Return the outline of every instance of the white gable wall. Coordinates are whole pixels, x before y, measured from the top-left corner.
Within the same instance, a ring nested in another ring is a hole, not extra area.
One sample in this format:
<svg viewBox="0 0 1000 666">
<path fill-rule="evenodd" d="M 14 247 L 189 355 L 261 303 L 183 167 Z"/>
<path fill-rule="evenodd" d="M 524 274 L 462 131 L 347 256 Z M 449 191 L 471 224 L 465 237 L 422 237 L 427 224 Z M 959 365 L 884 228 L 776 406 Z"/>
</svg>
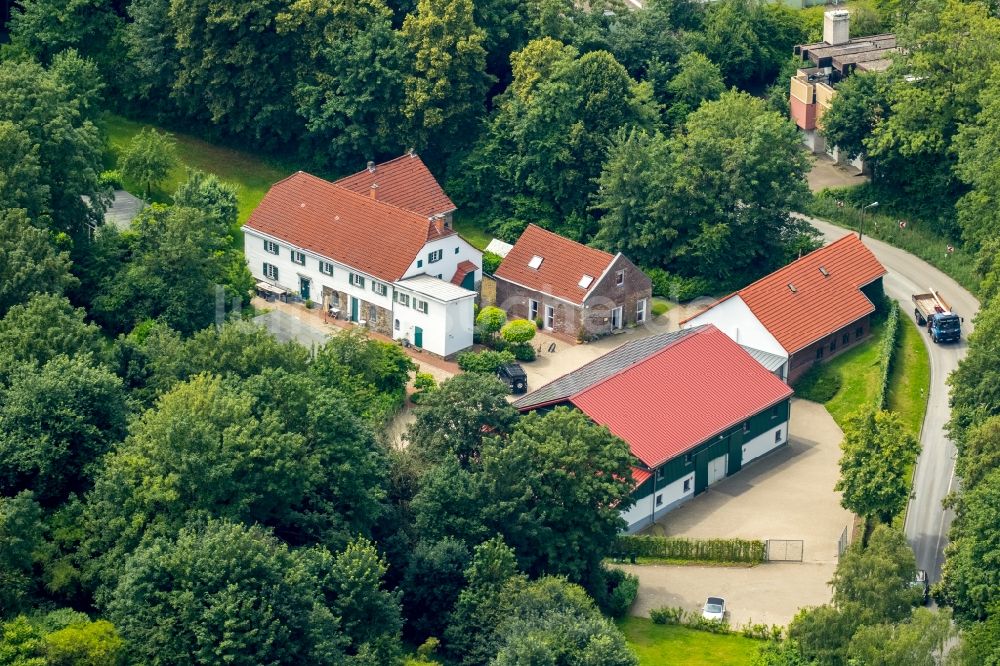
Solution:
<svg viewBox="0 0 1000 666">
<path fill-rule="evenodd" d="M 687 321 L 681 328 L 689 328 L 710 323 L 714 325 L 737 343 L 782 356 L 787 359 L 789 355 L 773 336 L 755 316 L 739 295 L 734 295 Z"/>
<path fill-rule="evenodd" d="M 455 274 L 458 264 L 466 260 L 470 261 L 477 266 L 475 278 L 475 284 L 480 283 L 482 276 L 482 253 L 456 234 L 427 242 L 402 277 L 406 278 L 424 274 L 450 281 Z M 442 257 L 438 262 L 429 263 L 429 255 L 438 250 L 442 250 Z"/>
</svg>

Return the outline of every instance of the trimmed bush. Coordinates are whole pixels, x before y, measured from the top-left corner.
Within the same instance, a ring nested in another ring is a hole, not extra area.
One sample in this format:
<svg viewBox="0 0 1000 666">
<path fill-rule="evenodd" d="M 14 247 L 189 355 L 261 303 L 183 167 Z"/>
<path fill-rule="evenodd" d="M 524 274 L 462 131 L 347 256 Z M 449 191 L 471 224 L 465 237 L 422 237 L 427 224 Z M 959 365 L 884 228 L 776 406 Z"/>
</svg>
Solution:
<svg viewBox="0 0 1000 666">
<path fill-rule="evenodd" d="M 624 617 L 634 602 L 639 588 L 639 578 L 618 569 L 610 569 L 605 572 L 607 595 L 605 612 L 615 618 Z"/>
<path fill-rule="evenodd" d="M 526 362 L 533 362 L 536 358 L 536 351 L 530 344 L 524 343 L 525 344 L 511 345 L 508 349 L 514 356 L 517 361 Z"/>
<path fill-rule="evenodd" d="M 653 295 L 679 302 L 684 302 L 712 294 L 714 290 L 712 281 L 698 277 L 683 277 L 671 274 L 660 268 L 645 269 L 646 274 L 651 278 Z"/>
<path fill-rule="evenodd" d="M 631 535 L 619 535 L 617 542 L 617 556 L 720 562 L 763 563 L 766 557 L 766 547 L 764 542 L 759 540 L 733 539 L 694 539 Z"/>
<path fill-rule="evenodd" d="M 490 374 L 496 373 L 500 366 L 515 362 L 515 358 L 514 354 L 507 350 L 501 351 L 495 351 L 486 350 L 479 352 L 464 352 L 457 355 L 457 363 L 460 369 L 466 372 L 474 372 Z"/>
<path fill-rule="evenodd" d="M 658 317 L 662 315 L 668 311 L 669 306 L 666 302 L 658 301 L 652 304 L 651 311 L 653 316 Z"/>
<path fill-rule="evenodd" d="M 876 399 L 878 409 L 885 409 L 888 400 L 889 380 L 894 361 L 899 331 L 899 308 L 896 302 L 892 301 L 889 308 L 879 352 L 879 362 L 881 366 L 881 372 L 878 395 Z"/>
<path fill-rule="evenodd" d="M 525 319 L 516 319 L 506 323 L 500 330 L 500 337 L 507 343 L 513 346 L 530 342 L 535 336 L 537 332 L 537 327 L 535 323 Z"/>
<path fill-rule="evenodd" d="M 650 619 L 654 624 L 667 625 L 681 624 L 685 614 L 684 608 L 665 606 L 650 610 Z"/>
<path fill-rule="evenodd" d="M 843 379 L 840 373 L 833 370 L 827 365 L 817 364 L 811 368 L 794 383 L 794 389 L 797 397 L 823 404 L 830 401 L 838 392 L 842 386 Z"/>
<path fill-rule="evenodd" d="M 482 259 L 482 269 L 483 273 L 490 275 L 494 274 L 502 261 L 502 257 L 501 256 L 491 252 L 483 252 Z"/>
</svg>

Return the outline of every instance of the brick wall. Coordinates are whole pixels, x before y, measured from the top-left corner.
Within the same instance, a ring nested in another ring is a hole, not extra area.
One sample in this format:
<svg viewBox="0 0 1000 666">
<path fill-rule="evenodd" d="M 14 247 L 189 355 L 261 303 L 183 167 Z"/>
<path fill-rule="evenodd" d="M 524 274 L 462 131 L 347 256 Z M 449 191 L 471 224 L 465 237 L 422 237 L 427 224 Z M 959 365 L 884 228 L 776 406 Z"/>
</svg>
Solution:
<svg viewBox="0 0 1000 666">
<path fill-rule="evenodd" d="M 645 317 L 647 322 L 650 318 L 652 284 L 650 278 L 623 255 L 617 258 L 601 281 L 597 284 L 587 299 L 586 307 L 587 330 L 594 335 L 603 335 L 611 332 L 611 311 L 617 307 L 622 307 L 624 328 L 637 324 L 637 303 L 641 300 L 646 300 Z M 618 272 L 625 270 L 623 285 L 617 284 Z"/>
<path fill-rule="evenodd" d="M 545 305 L 554 307 L 554 319 L 553 330 L 573 339 L 577 339 L 580 323 L 580 312 L 581 308 L 534 290 L 527 289 L 497 277 L 496 282 L 496 305 L 506 311 L 509 319 L 530 319 L 528 301 L 532 299 L 539 302 L 538 317 L 544 317 Z"/>
<path fill-rule="evenodd" d="M 793 382 L 818 362 L 824 362 L 855 346 L 867 339 L 870 334 L 870 317 L 866 316 L 860 319 L 830 335 L 791 355 L 789 362 L 789 370 L 788 379 L 789 383 Z M 847 343 L 843 340 L 847 335 Z M 817 354 L 822 349 L 821 355 Z"/>
</svg>

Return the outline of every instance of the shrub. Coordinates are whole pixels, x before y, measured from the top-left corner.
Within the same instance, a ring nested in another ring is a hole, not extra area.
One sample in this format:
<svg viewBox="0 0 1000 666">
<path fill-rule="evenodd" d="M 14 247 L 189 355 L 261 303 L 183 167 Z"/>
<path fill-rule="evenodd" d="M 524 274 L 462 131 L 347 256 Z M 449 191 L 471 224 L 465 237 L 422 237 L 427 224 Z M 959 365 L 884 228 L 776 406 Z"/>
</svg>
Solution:
<svg viewBox="0 0 1000 666">
<path fill-rule="evenodd" d="M 680 624 L 684 617 L 685 611 L 679 607 L 664 606 L 662 607 L 650 610 L 650 618 L 653 623 L 662 625 L 673 624 Z"/>
<path fill-rule="evenodd" d="M 618 553 L 630 556 L 669 559 L 729 562 L 761 563 L 765 561 L 766 547 L 763 541 L 742 539 L 696 539 L 630 535 L 620 535 L 617 540 Z"/>
<path fill-rule="evenodd" d="M 495 306 L 487 306 L 480 311 L 475 320 L 476 325 L 484 339 L 494 340 L 496 334 L 504 325 L 506 321 L 506 313 L 501 309 Z"/>
<path fill-rule="evenodd" d="M 410 398 L 414 404 L 419 404 L 425 395 L 437 389 L 437 383 L 433 375 L 429 373 L 418 372 L 415 376 L 414 381 L 414 387 L 415 391 Z"/>
<path fill-rule="evenodd" d="M 112 189 L 122 189 L 123 187 L 121 173 L 117 170 L 108 170 L 100 173 L 99 182 L 100 186 Z"/>
<path fill-rule="evenodd" d="M 820 403 L 825 403 L 831 400 L 838 392 L 842 386 L 843 379 L 840 373 L 825 365 L 817 364 L 811 368 L 794 383 L 794 389 L 797 397 Z"/>
<path fill-rule="evenodd" d="M 679 302 L 686 302 L 701 296 L 705 296 L 715 291 L 713 283 L 707 279 L 699 277 L 684 277 L 673 275 L 660 268 L 652 268 L 645 271 L 652 281 L 652 287 L 653 295 Z"/>
<path fill-rule="evenodd" d="M 482 256 L 482 271 L 486 274 L 493 275 L 496 271 L 502 261 L 502 257 L 501 256 L 491 252 L 484 252 Z"/>
<path fill-rule="evenodd" d="M 526 362 L 533 362 L 536 358 L 536 350 L 529 344 L 526 343 L 522 344 L 509 346 L 509 350 L 514 356 L 517 361 Z"/>
<path fill-rule="evenodd" d="M 754 639 L 780 641 L 783 636 L 783 628 L 778 625 L 769 625 L 761 623 L 751 623 L 744 624 L 738 631 L 745 637 Z"/>
<path fill-rule="evenodd" d="M 690 628 L 702 631 L 721 634 L 728 633 L 731 631 L 728 621 L 724 619 L 720 620 L 707 619 L 702 616 L 700 611 L 692 611 L 687 613 L 683 623 Z"/>
<path fill-rule="evenodd" d="M 669 304 L 663 301 L 658 301 L 653 303 L 651 310 L 653 316 L 658 317 L 662 315 L 667 312 L 669 308 Z"/>
<path fill-rule="evenodd" d="M 535 336 L 537 331 L 537 325 L 525 319 L 516 319 L 506 323 L 500 330 L 500 335 L 503 340 L 511 345 L 515 345 L 527 343 L 531 341 Z"/>
<path fill-rule="evenodd" d="M 638 592 L 639 586 L 638 578 L 619 569 L 612 569 L 605 572 L 607 591 L 608 591 L 604 609 L 607 614 L 615 618 L 624 617 L 634 602 Z"/>
<path fill-rule="evenodd" d="M 496 351 L 487 350 L 479 352 L 464 352 L 457 355 L 457 362 L 460 369 L 466 372 L 474 372 L 490 374 L 496 373 L 500 366 L 514 362 L 515 358 L 512 352 L 506 350 L 502 351 Z"/>
</svg>

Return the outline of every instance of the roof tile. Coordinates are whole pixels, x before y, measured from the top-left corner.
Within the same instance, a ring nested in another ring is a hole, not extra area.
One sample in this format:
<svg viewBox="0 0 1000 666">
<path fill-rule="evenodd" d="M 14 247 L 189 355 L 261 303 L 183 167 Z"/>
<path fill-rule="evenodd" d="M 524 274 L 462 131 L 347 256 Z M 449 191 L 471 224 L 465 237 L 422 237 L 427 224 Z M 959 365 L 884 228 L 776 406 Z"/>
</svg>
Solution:
<svg viewBox="0 0 1000 666">
<path fill-rule="evenodd" d="M 378 185 L 375 189 L 377 199 L 421 215 L 425 217 L 452 212 L 457 208 L 440 186 L 438 182 L 423 162 L 416 154 L 410 153 L 338 180 L 335 184 L 366 196 L 370 196 L 372 185 Z"/>
<path fill-rule="evenodd" d="M 552 295 L 575 304 L 581 304 L 589 291 L 614 260 L 614 255 L 580 244 L 530 223 L 508 254 L 504 257 L 494 277 L 515 283 L 533 290 Z M 534 257 L 542 257 L 542 262 L 536 269 L 528 266 Z M 584 274 L 593 278 L 586 289 L 580 286 Z"/>
</svg>

